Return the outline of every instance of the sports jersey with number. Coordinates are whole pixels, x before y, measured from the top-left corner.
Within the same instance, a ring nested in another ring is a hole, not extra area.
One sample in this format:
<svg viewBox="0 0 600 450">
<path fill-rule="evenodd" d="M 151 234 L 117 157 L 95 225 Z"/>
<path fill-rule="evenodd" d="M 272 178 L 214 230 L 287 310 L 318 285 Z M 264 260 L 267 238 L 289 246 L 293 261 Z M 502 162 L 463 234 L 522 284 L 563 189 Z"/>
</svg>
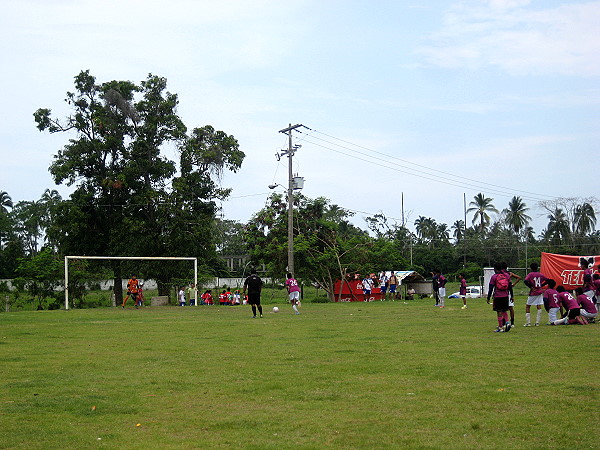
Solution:
<svg viewBox="0 0 600 450">
<path fill-rule="evenodd" d="M 293 278 L 288 278 L 285 283 L 289 293 L 294 292 L 299 292 L 300 290 L 297 280 Z"/>
<path fill-rule="evenodd" d="M 526 276 L 525 280 L 530 287 L 530 291 L 529 296 L 535 296 L 543 294 L 543 290 L 542 286 L 547 279 L 542 273 L 538 272 L 531 272 Z"/>
</svg>

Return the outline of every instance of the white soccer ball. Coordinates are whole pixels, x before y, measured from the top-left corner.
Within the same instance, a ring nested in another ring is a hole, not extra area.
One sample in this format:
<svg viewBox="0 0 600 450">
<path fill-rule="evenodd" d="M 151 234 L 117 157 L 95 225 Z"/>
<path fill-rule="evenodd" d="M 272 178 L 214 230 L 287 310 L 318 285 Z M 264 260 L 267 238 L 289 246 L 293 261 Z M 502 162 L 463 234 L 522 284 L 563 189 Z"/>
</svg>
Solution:
<svg viewBox="0 0 600 450">
<path fill-rule="evenodd" d="M 279 308 L 276 306 L 274 307 L 273 308 L 273 312 L 275 313 L 279 312 Z"/>
</svg>

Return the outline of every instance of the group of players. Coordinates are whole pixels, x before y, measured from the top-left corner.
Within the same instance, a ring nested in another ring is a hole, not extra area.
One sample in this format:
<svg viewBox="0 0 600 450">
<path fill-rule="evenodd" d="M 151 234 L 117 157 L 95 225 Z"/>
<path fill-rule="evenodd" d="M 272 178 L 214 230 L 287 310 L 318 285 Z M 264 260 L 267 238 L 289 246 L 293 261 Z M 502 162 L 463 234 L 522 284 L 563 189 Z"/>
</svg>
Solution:
<svg viewBox="0 0 600 450">
<path fill-rule="evenodd" d="M 257 318 L 257 309 L 261 319 L 263 316 L 263 312 L 261 304 L 261 295 L 263 282 L 257 274 L 255 269 L 252 269 L 250 276 L 245 279 L 243 287 L 244 296 L 247 291 L 247 302 L 252 306 L 253 318 Z M 289 300 L 296 315 L 300 314 L 298 307 L 301 305 L 300 300 L 300 294 L 301 290 L 297 280 L 288 271 L 285 286 L 288 292 Z"/>
<path fill-rule="evenodd" d="M 561 285 L 557 285 L 556 281 L 548 278 L 540 272 L 538 264 L 533 262 L 530 266 L 531 272 L 524 278 L 524 284 L 530 289 L 526 305 L 526 318 L 525 327 L 531 327 L 531 307 L 535 306 L 537 310 L 534 326 L 540 326 L 543 305 L 548 314 L 548 325 L 586 324 L 595 322 L 600 308 L 600 274 L 594 273 L 594 268 L 589 266 L 587 261 L 582 257 L 580 266 L 583 271 L 583 285 L 578 287 L 574 291 L 574 295 Z M 523 278 L 509 271 L 506 264 L 499 263 L 494 265 L 494 274 L 490 279 L 487 299 L 488 305 L 493 298 L 493 309 L 497 315 L 498 326 L 494 332 L 508 332 L 515 326 L 513 292 L 513 287 Z"/>
</svg>

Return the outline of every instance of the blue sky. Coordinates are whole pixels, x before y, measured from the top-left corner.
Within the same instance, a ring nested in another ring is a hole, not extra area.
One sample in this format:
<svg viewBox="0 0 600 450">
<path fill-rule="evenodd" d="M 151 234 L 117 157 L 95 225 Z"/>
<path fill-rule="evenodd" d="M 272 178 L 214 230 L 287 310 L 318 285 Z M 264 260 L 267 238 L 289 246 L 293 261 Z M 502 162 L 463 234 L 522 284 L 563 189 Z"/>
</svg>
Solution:
<svg viewBox="0 0 600 450">
<path fill-rule="evenodd" d="M 304 194 L 310 197 L 325 196 L 338 205 L 357 212 L 353 222 L 365 228 L 364 216 L 382 213 L 391 219 L 401 219 L 401 194 L 409 224 L 421 215 L 449 224 L 463 217 L 463 193 L 469 202 L 479 191 L 492 198 L 498 210 L 505 208 L 513 195 L 523 196 L 539 233 L 548 221 L 536 202 L 561 197 L 588 197 L 596 195 L 595 177 L 600 137 L 600 1 L 510 0 L 468 1 L 265 1 L 124 0 L 88 1 L 0 0 L 0 42 L 3 58 L 1 76 L 0 187 L 16 201 L 38 199 L 47 187 L 55 188 L 47 169 L 55 153 L 67 142 L 68 136 L 39 133 L 31 115 L 38 107 L 49 107 L 59 115 L 66 115 L 65 93 L 73 88 L 73 76 L 86 68 L 101 81 L 124 79 L 139 82 L 150 73 L 166 77 L 170 91 L 179 94 L 179 112 L 188 128 L 210 124 L 236 137 L 247 156 L 241 171 L 224 177 L 223 184 L 234 188 L 231 199 L 221 205 L 226 218 L 245 221 L 265 204 L 271 183 L 287 184 L 287 160 L 276 161 L 274 153 L 287 146 L 287 137 L 277 132 L 292 123 L 311 128 L 294 136 L 294 142 L 303 145 L 294 158 L 294 171 L 306 179 Z M 166 148 L 165 155 L 177 160 L 176 149 Z M 60 185 L 58 191 L 67 196 L 70 189 Z"/>
</svg>

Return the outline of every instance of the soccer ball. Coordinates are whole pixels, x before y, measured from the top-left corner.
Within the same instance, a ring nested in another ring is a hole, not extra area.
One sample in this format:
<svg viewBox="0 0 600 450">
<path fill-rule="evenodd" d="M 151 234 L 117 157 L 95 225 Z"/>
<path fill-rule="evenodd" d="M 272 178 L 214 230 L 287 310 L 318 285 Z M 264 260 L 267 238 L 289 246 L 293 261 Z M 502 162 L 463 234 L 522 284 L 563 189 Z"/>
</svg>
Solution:
<svg viewBox="0 0 600 450">
<path fill-rule="evenodd" d="M 275 313 L 279 312 L 279 308 L 276 306 L 274 307 L 273 308 L 273 312 Z"/>
</svg>

